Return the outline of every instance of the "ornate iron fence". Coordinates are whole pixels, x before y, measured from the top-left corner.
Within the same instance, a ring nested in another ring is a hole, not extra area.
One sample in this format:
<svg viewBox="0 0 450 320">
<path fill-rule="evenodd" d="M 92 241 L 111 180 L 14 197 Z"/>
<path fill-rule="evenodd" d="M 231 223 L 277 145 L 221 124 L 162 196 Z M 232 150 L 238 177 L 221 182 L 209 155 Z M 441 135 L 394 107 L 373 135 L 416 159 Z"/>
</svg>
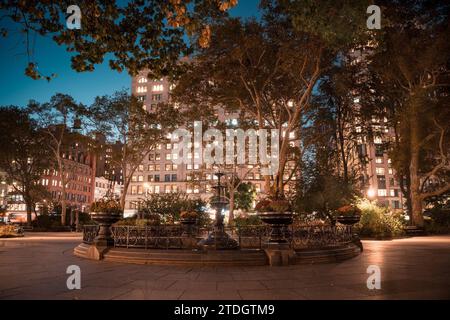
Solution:
<svg viewBox="0 0 450 320">
<path fill-rule="evenodd" d="M 111 229 L 115 247 L 155 249 L 191 249 L 196 248 L 198 241 L 203 238 L 206 238 L 213 229 L 207 228 L 200 228 L 196 226 L 176 225 L 162 225 L 160 226 L 113 226 Z M 285 235 L 289 242 L 292 248 L 298 250 L 306 248 L 319 248 L 340 246 L 354 241 L 356 236 L 352 226 L 340 225 L 333 226 L 329 225 L 297 225 L 284 228 Z M 238 228 L 227 228 L 226 230 L 239 244 L 240 248 L 255 249 L 263 249 L 266 245 L 267 240 L 270 238 L 271 226 L 263 225 L 253 225 L 249 226 L 242 226 Z M 84 226 L 83 242 L 91 245 L 98 232 L 98 226 L 94 225 Z"/>
<path fill-rule="evenodd" d="M 334 226 L 328 225 L 304 225 L 302 226 L 293 226 L 289 231 L 291 233 L 289 238 L 293 249 L 334 247 L 339 246 L 352 242 L 355 238 L 352 226 L 346 225 L 338 225 Z"/>
<path fill-rule="evenodd" d="M 328 225 L 292 225 L 284 229 L 285 236 L 293 249 L 298 249 L 320 247 L 327 247 L 340 246 L 353 241 L 355 237 L 352 226 L 338 225 L 334 226 Z M 241 248 L 256 248 L 260 249 L 264 248 L 266 243 L 270 237 L 270 227 L 265 225 L 257 225 L 253 226 L 244 226 L 237 229 L 238 240 Z"/>
<path fill-rule="evenodd" d="M 112 227 L 112 234 L 115 247 L 121 247 L 154 248 L 175 249 L 188 248 L 193 248 L 195 245 L 197 236 L 200 230 L 195 226 L 173 225 L 164 225 L 162 226 L 116 226 Z"/>
<path fill-rule="evenodd" d="M 83 228 L 83 242 L 87 244 L 91 244 L 93 243 L 95 238 L 97 235 L 99 230 L 99 226 L 97 225 L 84 225 Z"/>
</svg>

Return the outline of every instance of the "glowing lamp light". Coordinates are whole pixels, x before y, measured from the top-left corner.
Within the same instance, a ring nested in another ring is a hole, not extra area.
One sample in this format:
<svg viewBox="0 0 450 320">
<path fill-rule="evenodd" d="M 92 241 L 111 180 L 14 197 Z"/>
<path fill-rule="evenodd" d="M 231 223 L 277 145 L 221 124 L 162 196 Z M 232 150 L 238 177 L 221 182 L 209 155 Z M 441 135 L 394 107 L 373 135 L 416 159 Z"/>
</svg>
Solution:
<svg viewBox="0 0 450 320">
<path fill-rule="evenodd" d="M 375 196 L 375 190 L 373 188 L 369 188 L 367 192 L 367 196 L 370 198 L 374 198 Z"/>
</svg>

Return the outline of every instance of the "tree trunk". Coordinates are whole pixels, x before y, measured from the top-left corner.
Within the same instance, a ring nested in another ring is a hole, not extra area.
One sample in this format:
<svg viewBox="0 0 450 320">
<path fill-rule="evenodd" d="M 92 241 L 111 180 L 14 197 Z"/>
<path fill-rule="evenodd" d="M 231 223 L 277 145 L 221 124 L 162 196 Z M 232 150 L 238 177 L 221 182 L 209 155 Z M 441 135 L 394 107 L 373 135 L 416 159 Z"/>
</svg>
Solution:
<svg viewBox="0 0 450 320">
<path fill-rule="evenodd" d="M 30 201 L 26 201 L 27 220 L 27 225 L 30 226 L 32 221 L 32 203 L 31 205 Z"/>
<path fill-rule="evenodd" d="M 76 215 L 75 218 L 76 230 L 74 231 L 78 232 L 79 228 L 79 209 L 76 209 L 75 214 Z"/>
<path fill-rule="evenodd" d="M 233 222 L 234 218 L 234 203 L 235 199 L 234 190 L 231 190 L 230 194 L 229 211 L 228 223 L 229 225 Z"/>
<path fill-rule="evenodd" d="M 422 201 L 420 190 L 420 178 L 418 174 L 419 164 L 419 155 L 418 150 L 411 152 L 410 172 L 411 188 L 410 194 L 411 192 L 411 206 L 412 211 L 411 213 L 413 226 L 414 225 L 418 227 L 423 227 Z"/>
<path fill-rule="evenodd" d="M 70 211 L 70 225 L 71 227 L 74 223 L 74 213 L 72 208 Z"/>
<path fill-rule="evenodd" d="M 67 210 L 65 198 L 65 193 L 63 190 L 61 198 L 61 224 L 63 227 L 66 223 L 66 210 Z"/>
<path fill-rule="evenodd" d="M 125 202 L 128 188 L 129 188 L 130 180 L 125 178 L 123 192 L 120 199 L 120 205 L 123 211 L 124 209 L 125 211 Z"/>
<path fill-rule="evenodd" d="M 61 225 L 64 226 L 66 225 L 66 208 L 67 210 L 66 201 L 66 180 L 64 176 L 65 173 L 64 170 L 62 162 L 63 160 L 60 158 L 58 158 L 58 167 L 59 173 L 61 177 L 61 183 L 62 187 L 61 194 Z"/>
<path fill-rule="evenodd" d="M 410 178 L 410 188 L 412 212 L 411 211 L 413 225 L 419 227 L 423 227 L 422 201 L 420 187 L 419 164 L 420 158 L 420 136 L 418 106 L 420 97 L 413 95 L 410 102 L 410 140 L 410 149 L 411 155 L 409 168 Z"/>
</svg>

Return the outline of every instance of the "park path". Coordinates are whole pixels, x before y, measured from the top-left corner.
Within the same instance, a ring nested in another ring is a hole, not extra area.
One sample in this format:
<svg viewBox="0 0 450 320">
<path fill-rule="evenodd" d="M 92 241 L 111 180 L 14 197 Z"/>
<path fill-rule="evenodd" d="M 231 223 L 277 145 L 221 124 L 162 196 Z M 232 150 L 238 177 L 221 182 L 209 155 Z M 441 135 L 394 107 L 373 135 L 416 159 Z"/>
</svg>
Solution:
<svg viewBox="0 0 450 320">
<path fill-rule="evenodd" d="M 311 299 L 450 299 L 450 236 L 417 237 L 390 241 L 363 241 L 364 251 L 360 256 L 340 263 L 290 266 L 286 267 L 199 267 L 136 265 L 85 260 L 72 255 L 73 248 L 81 241 L 81 235 L 70 233 L 28 233 L 24 238 L 0 239 L 0 299 L 200 299 L 296 299 L 300 300 Z M 78 265 L 81 269 L 81 290 L 68 290 L 66 286 L 66 270 L 69 265 Z M 369 276 L 366 271 L 369 265 L 378 265 L 381 271 L 381 290 L 368 290 L 366 283 Z"/>
</svg>

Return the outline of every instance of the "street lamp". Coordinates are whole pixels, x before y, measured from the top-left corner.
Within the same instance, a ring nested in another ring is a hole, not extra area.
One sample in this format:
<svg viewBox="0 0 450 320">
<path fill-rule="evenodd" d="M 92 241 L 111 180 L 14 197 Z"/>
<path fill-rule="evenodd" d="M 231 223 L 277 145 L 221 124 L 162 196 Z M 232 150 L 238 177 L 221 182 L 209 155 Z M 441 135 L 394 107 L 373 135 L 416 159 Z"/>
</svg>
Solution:
<svg viewBox="0 0 450 320">
<path fill-rule="evenodd" d="M 375 197 L 375 188 L 374 190 L 371 186 L 367 191 L 367 195 L 369 199 L 369 200 L 373 200 Z"/>
</svg>

